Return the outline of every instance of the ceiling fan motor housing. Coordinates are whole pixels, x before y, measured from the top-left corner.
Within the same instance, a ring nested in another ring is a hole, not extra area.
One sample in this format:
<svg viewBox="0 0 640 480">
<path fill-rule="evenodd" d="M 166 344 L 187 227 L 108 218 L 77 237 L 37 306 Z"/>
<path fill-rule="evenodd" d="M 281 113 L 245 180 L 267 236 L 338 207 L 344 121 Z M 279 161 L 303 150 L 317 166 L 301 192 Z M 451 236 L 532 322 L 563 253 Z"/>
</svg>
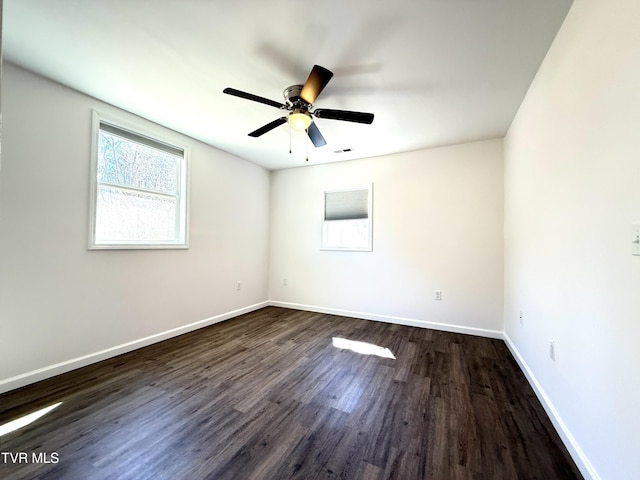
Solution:
<svg viewBox="0 0 640 480">
<path fill-rule="evenodd" d="M 311 106 L 301 98 L 300 94 L 304 85 L 293 85 L 284 89 L 283 95 L 287 104 L 294 108 L 307 109 Z"/>
</svg>

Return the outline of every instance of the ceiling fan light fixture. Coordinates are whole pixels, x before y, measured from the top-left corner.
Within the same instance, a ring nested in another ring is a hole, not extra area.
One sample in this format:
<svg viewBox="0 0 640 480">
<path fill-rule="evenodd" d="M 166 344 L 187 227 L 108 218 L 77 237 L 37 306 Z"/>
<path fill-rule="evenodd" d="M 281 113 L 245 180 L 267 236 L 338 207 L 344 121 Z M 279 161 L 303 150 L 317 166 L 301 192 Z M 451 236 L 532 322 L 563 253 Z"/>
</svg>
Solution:
<svg viewBox="0 0 640 480">
<path fill-rule="evenodd" d="M 312 122 L 311 116 L 306 112 L 300 110 L 296 110 L 289 114 L 288 121 L 289 125 L 295 130 L 300 131 L 304 131 L 308 129 Z"/>
</svg>

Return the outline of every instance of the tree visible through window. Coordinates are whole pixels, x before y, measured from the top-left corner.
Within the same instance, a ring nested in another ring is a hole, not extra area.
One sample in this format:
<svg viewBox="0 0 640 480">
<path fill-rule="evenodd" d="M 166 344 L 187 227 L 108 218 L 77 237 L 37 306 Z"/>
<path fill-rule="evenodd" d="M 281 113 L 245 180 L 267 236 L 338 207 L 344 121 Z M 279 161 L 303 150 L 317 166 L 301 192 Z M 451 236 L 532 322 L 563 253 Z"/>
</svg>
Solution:
<svg viewBox="0 0 640 480">
<path fill-rule="evenodd" d="M 99 120 L 94 165 L 95 191 L 92 248 L 105 248 L 186 247 L 186 209 L 185 188 L 186 162 L 184 149 L 139 134 Z"/>
</svg>

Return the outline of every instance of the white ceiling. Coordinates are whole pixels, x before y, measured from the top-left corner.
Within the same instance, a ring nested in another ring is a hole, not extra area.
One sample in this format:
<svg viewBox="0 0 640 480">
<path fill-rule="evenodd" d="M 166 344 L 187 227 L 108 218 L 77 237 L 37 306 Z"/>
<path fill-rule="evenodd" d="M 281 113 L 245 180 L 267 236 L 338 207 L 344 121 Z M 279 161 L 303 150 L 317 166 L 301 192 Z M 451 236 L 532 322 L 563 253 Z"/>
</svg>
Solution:
<svg viewBox="0 0 640 480">
<path fill-rule="evenodd" d="M 3 50 L 5 59 L 80 91 L 273 170 L 304 165 L 308 150 L 310 164 L 367 157 L 504 136 L 570 5 L 572 0 L 169 0 L 4 0 Z M 221 93 L 228 86 L 281 102 L 284 87 L 304 82 L 314 63 L 330 69 L 336 74 L 316 102 L 315 107 L 370 112 L 376 114 L 372 126 L 318 118 L 317 124 L 329 144 L 315 149 L 303 132 L 292 134 L 293 154 L 289 154 L 290 129 L 286 124 L 256 139 L 246 134 L 283 115 L 278 109 Z M 354 149 L 349 153 L 334 153 L 345 148 Z"/>
</svg>

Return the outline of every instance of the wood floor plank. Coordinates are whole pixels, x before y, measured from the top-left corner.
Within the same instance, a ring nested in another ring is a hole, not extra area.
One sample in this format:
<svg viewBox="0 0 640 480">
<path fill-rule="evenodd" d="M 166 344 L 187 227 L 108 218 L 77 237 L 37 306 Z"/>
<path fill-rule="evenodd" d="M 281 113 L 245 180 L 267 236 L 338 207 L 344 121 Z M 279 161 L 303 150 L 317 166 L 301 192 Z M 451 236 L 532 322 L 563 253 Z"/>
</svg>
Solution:
<svg viewBox="0 0 640 480">
<path fill-rule="evenodd" d="M 0 476 L 3 480 L 50 479 L 126 480 L 327 479 L 399 480 L 448 479 L 578 479 L 582 478 L 525 378 L 503 342 L 497 340 L 338 316 L 269 307 L 1 395 L 0 400 L 0 424 L 60 401 L 61 405 L 34 423 L 0 438 L 1 452 L 29 454 L 29 461 L 16 463 L 2 459 Z M 391 350 L 395 360 L 334 347 L 333 337 L 374 344 Z M 44 463 L 42 454 L 58 456 L 58 462 Z"/>
</svg>

